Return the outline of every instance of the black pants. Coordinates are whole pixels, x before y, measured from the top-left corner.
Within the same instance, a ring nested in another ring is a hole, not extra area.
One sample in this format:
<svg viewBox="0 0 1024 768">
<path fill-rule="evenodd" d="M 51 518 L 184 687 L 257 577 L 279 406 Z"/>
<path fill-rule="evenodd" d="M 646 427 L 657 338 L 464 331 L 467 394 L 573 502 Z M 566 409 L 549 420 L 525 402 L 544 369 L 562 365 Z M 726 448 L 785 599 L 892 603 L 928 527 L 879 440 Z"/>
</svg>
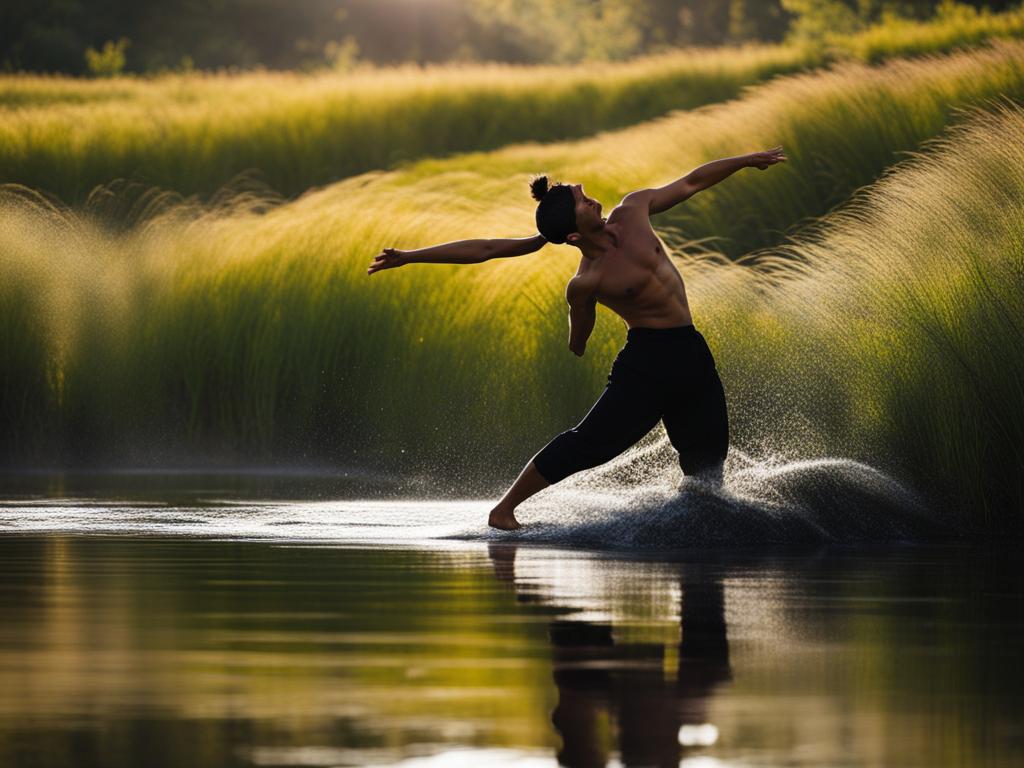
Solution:
<svg viewBox="0 0 1024 768">
<path fill-rule="evenodd" d="M 662 419 L 671 444 L 678 451 L 680 467 L 686 475 L 701 473 L 720 476 L 728 447 L 728 421 L 724 391 L 710 350 L 701 334 L 691 325 L 665 329 L 629 328 L 626 342 L 613 363 L 604 392 L 582 421 L 575 427 L 559 435 L 532 458 L 536 468 L 548 482 L 554 484 L 572 474 L 607 462 L 637 442 Z"/>
</svg>

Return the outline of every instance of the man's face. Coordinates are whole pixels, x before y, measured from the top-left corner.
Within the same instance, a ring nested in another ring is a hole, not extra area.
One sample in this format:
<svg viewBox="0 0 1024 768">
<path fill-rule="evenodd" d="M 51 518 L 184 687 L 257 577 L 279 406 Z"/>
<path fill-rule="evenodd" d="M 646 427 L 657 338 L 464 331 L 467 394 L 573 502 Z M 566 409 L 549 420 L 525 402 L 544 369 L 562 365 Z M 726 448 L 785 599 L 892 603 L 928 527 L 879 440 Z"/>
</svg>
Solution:
<svg viewBox="0 0 1024 768">
<path fill-rule="evenodd" d="M 581 184 L 576 184 L 571 187 L 576 204 L 575 212 L 578 229 L 594 229 L 602 224 L 601 210 L 602 206 L 598 201 L 586 195 Z"/>
</svg>

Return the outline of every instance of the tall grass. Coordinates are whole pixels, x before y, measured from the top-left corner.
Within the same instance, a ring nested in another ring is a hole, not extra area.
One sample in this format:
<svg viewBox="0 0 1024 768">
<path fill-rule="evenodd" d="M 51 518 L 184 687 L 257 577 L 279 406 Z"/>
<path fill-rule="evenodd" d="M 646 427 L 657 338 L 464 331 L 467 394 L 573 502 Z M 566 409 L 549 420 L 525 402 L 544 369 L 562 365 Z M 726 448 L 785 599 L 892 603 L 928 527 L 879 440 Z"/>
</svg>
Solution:
<svg viewBox="0 0 1024 768">
<path fill-rule="evenodd" d="M 1002 38 L 1019 38 L 1024 35 L 1024 8 L 1019 7 L 1000 13 L 993 13 L 988 8 L 978 9 L 970 5 L 944 0 L 937 8 L 934 18 L 924 21 L 890 16 L 883 21 L 855 34 L 830 36 L 824 41 L 827 54 L 831 56 L 850 56 L 873 64 L 891 57 L 944 52 L 975 44 L 984 40 Z"/>
<path fill-rule="evenodd" d="M 515 207 L 522 215 L 498 234 L 530 234 L 533 230 L 530 199 L 520 192 L 530 172 L 544 170 L 563 178 L 581 181 L 609 206 L 631 189 L 668 182 L 696 165 L 720 157 L 783 143 L 789 152 L 790 162 L 765 174 L 747 170 L 656 219 L 662 233 L 680 232 L 685 239 L 710 240 L 714 247 L 733 258 L 781 242 L 800 225 L 830 210 L 922 141 L 941 132 L 960 109 L 1002 95 L 1024 99 L 1024 44 L 1001 41 L 992 47 L 942 57 L 928 56 L 912 61 L 894 61 L 878 68 L 848 62 L 818 72 L 798 74 L 747 89 L 742 99 L 672 115 L 623 130 L 573 142 L 516 145 L 500 150 L 411 163 L 399 172 L 363 176 L 344 187 L 343 210 L 394 218 L 393 245 L 424 245 L 407 237 L 395 217 L 424 191 L 447 190 L 450 196 Z M 105 220 L 124 227 L 175 197 L 141 186 L 136 190 L 96 188 L 85 209 Z M 482 207 L 458 230 L 468 235 L 484 233 L 500 220 Z M 219 195 L 235 205 L 239 196 Z"/>
<path fill-rule="evenodd" d="M 339 74 L 306 75 L 293 73 L 167 75 L 149 80 L 118 78 L 101 84 L 60 78 L 0 77 L 0 182 L 15 182 L 53 193 L 66 202 L 82 202 L 94 187 L 123 176 L 186 194 L 211 194 L 237 174 L 254 169 L 275 192 L 294 196 L 312 186 L 419 157 L 493 148 L 519 140 L 551 141 L 582 136 L 735 96 L 743 85 L 814 64 L 814 55 L 786 46 L 749 46 L 737 49 L 696 49 L 585 68 L 485 65 L 421 69 L 412 67 Z"/>
<path fill-rule="evenodd" d="M 694 265 L 687 271 L 707 313 L 705 323 L 723 361 L 737 429 L 748 440 L 789 454 L 852 454 L 898 472 L 944 503 L 957 522 L 976 529 L 1003 530 L 1024 526 L 1024 192 L 1024 108 L 1008 102 L 973 118 L 894 170 L 800 240 L 758 261 L 755 269 L 722 263 Z"/>
<path fill-rule="evenodd" d="M 554 247 L 529 260 L 531 277 L 512 298 L 492 274 L 520 274 L 526 260 L 459 271 L 453 283 L 445 269 L 381 276 L 367 285 L 362 267 L 383 243 L 410 246 L 467 236 L 525 234 L 532 229 L 532 204 L 524 190 L 529 172 L 545 168 L 578 173 L 592 191 L 612 196 L 662 180 L 674 156 L 680 170 L 714 156 L 784 141 L 793 160 L 764 174 L 748 170 L 677 209 L 691 235 L 737 233 L 736 221 L 767 221 L 779 229 L 819 212 L 827 197 L 813 181 L 827 177 L 836 197 L 881 171 L 898 147 L 908 148 L 940 129 L 954 102 L 1019 89 L 1024 81 L 1024 46 L 1005 45 L 998 49 L 912 63 L 895 62 L 880 71 L 858 65 L 769 85 L 738 102 L 573 144 L 523 147 L 414 166 L 403 172 L 352 179 L 261 217 L 215 211 L 187 226 L 171 215 L 123 237 L 106 236 L 75 215 L 51 213 L 4 223 L 5 322 L 11 323 L 10 366 L 5 361 L 5 409 L 23 402 L 6 420 L 9 446 L 35 442 L 64 447 L 81 458 L 102 442 L 117 450 L 134 423 L 157 418 L 160 428 L 140 432 L 166 437 L 172 445 L 214 445 L 287 454 L 297 445 L 330 450 L 335 434 L 369 393 L 356 391 L 363 382 L 333 378 L 329 370 L 355 363 L 400 382 L 401 368 L 440 340 L 411 343 L 388 358 L 399 368 L 389 373 L 382 353 L 366 342 L 346 342 L 363 328 L 361 317 L 375 317 L 369 328 L 405 327 L 418 313 L 433 324 L 457 311 L 449 357 L 463 357 L 457 349 L 481 349 L 467 364 L 495 386 L 508 386 L 504 373 L 491 374 L 490 336 L 470 340 L 492 324 L 465 321 L 498 305 L 502 312 L 545 322 L 542 342 L 553 367 L 561 371 L 563 322 L 560 306 L 561 279 L 570 264 L 543 280 L 543 265 L 571 251 Z M 587 404 L 589 389 L 561 387 L 562 404 L 548 401 L 549 387 L 538 385 L 528 399 L 552 427 Z M 438 393 L 447 391 L 447 362 L 432 374 Z M 481 410 L 480 423 L 498 429 L 505 419 Z M 396 291 L 409 294 L 412 306 L 391 305 Z M 390 435 L 412 421 L 399 410 Z M 132 389 L 107 401 L 123 381 Z M 521 330 L 520 345 L 532 334 L 529 321 Z M 133 368 L 105 382 L 122 364 Z M 300 416 L 318 407 L 325 415 Z M 319 272 L 334 276 L 325 286 Z"/>
<path fill-rule="evenodd" d="M 0 76 L 0 182 L 14 182 L 51 193 L 68 203 L 82 203 L 96 186 L 124 177 L 186 194 L 210 195 L 239 174 L 254 171 L 270 188 L 288 197 L 337 179 L 423 157 L 494 148 L 514 142 L 567 140 L 635 123 L 678 109 L 687 109 L 735 97 L 742 88 L 779 74 L 814 68 L 834 59 L 857 58 L 872 62 L 891 57 L 940 52 L 998 37 L 1020 37 L 1024 26 L 1024 10 L 995 14 L 953 10 L 931 22 L 889 21 L 856 35 L 832 38 L 824 48 L 797 45 L 683 50 L 626 63 L 573 68 L 487 65 L 422 69 L 412 67 L 341 74 L 194 74 L 90 81 L 67 78 Z"/>
<path fill-rule="evenodd" d="M 791 161 L 768 171 L 745 170 L 654 220 L 663 231 L 680 230 L 685 239 L 709 240 L 717 250 L 733 258 L 780 243 L 797 227 L 828 211 L 923 141 L 940 133 L 962 108 L 1003 96 L 1024 99 L 1024 43 L 1001 41 L 988 48 L 945 56 L 927 56 L 911 61 L 894 60 L 879 68 L 848 62 L 818 72 L 797 74 L 747 89 L 742 99 L 664 118 L 581 141 L 547 145 L 520 145 L 484 154 L 476 153 L 448 159 L 419 161 L 400 174 L 382 177 L 374 188 L 381 193 L 384 206 L 392 188 L 408 192 L 448 189 L 452 196 L 494 201 L 511 198 L 524 210 L 517 228 L 507 234 L 531 234 L 533 217 L 529 200 L 515 191 L 525 185 L 526 171 L 546 171 L 559 178 L 583 182 L 588 192 L 611 206 L 631 189 L 666 183 L 706 161 L 783 144 Z M 399 234 L 402 245 L 417 243 Z"/>
<path fill-rule="evenodd" d="M 273 457 L 293 461 L 320 459 L 431 474 L 437 487 L 459 492 L 498 488 L 548 438 L 583 415 L 596 395 L 623 332 L 604 313 L 583 361 L 567 353 L 563 289 L 576 261 L 571 249 L 549 247 L 537 255 L 471 267 L 411 267 L 366 278 L 365 265 L 382 244 L 410 246 L 465 236 L 519 234 L 532 217 L 524 181 L 561 150 L 566 167 L 607 190 L 657 182 L 667 150 L 649 142 L 658 129 L 681 130 L 670 120 L 563 148 L 524 147 L 349 180 L 260 215 L 174 207 L 119 235 L 9 190 L 0 209 L 1 433 L 7 461 L 103 461 Z M 967 523 L 993 529 L 1021 524 L 1021 315 L 1024 114 L 1008 107 L 976 118 L 933 150 L 886 176 L 798 243 L 741 265 L 720 259 L 681 258 L 696 319 L 716 350 L 730 398 L 737 447 L 800 455 L 851 454 L 899 472 L 949 504 Z M 888 118 L 945 103 L 960 90 L 1022 78 L 1021 46 L 875 70 L 853 67 L 820 75 L 821 102 L 807 80 L 793 122 L 805 131 L 796 143 L 769 120 L 754 123 L 745 101 L 710 111 L 738 135 L 745 114 L 751 143 L 775 136 L 790 147 L 791 165 L 725 181 L 752 190 L 747 198 L 717 198 L 738 217 L 764 203 L 755 181 L 778 195 L 812 175 L 798 153 L 822 151 L 843 126 L 875 116 L 877 144 L 863 138 L 838 153 L 851 165 L 881 157 Z M 837 109 L 840 76 L 862 104 L 887 76 L 905 83 L 869 109 Z M 598 165 L 601 142 L 635 158 Z"/>
</svg>

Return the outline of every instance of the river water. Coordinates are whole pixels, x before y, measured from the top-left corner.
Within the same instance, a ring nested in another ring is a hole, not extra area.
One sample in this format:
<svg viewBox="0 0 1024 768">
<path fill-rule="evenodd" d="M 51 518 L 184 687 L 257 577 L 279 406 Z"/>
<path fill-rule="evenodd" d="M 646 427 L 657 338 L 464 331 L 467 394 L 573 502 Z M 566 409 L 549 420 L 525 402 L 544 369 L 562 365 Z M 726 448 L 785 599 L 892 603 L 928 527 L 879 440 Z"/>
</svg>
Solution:
<svg viewBox="0 0 1024 768">
<path fill-rule="evenodd" d="M 487 502 L 358 501 L 272 502 L 231 499 L 169 502 L 23 497 L 0 504 L 0 765 L 5 766 L 649 766 L 1018 766 L 1024 764 L 1024 673 L 1018 659 L 1024 644 L 1024 585 L 1015 548 L 1004 545 L 815 542 L 790 545 L 670 547 L 626 545 L 602 549 L 525 534 L 553 529 L 537 519 L 519 536 L 491 533 L 482 524 Z"/>
</svg>

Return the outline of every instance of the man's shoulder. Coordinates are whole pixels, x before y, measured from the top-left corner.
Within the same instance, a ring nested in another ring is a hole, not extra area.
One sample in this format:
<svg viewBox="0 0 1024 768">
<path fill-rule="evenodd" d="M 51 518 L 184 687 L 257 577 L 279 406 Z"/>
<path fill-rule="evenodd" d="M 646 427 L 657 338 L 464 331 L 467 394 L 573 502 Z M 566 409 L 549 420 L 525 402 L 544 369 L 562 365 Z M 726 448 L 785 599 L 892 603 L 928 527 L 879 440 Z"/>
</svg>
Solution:
<svg viewBox="0 0 1024 768">
<path fill-rule="evenodd" d="M 612 210 L 607 219 L 608 223 L 615 223 L 630 226 L 637 226 L 650 227 L 650 190 L 639 190 L 627 194 L 616 207 Z"/>
<path fill-rule="evenodd" d="M 613 215 L 617 210 L 623 213 L 641 213 L 646 216 L 650 214 L 650 206 L 653 193 L 652 189 L 639 189 L 626 194 L 612 211 Z"/>
</svg>

